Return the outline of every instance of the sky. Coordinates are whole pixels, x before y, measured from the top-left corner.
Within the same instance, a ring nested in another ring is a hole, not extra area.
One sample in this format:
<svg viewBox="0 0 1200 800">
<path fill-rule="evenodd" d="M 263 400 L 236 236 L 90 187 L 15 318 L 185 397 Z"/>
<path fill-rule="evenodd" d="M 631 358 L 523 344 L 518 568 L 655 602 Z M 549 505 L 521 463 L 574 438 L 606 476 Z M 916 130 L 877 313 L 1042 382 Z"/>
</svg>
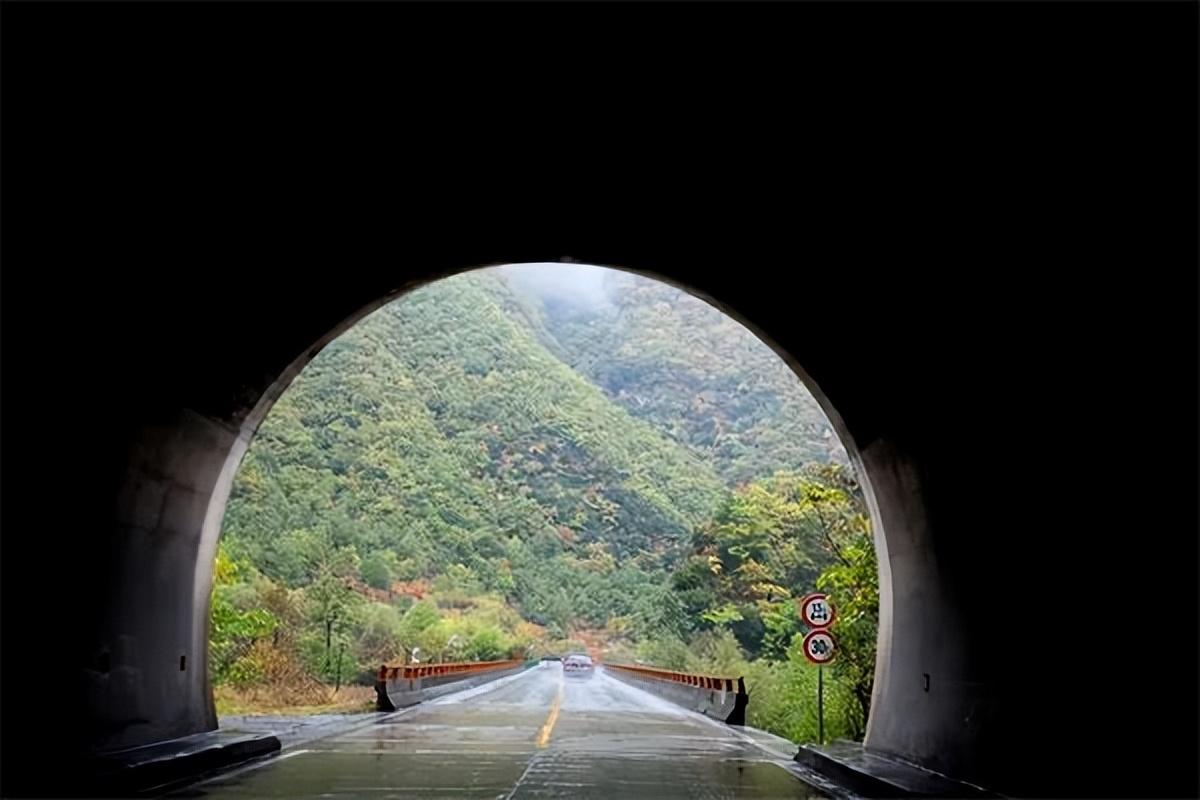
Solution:
<svg viewBox="0 0 1200 800">
<path fill-rule="evenodd" d="M 543 262 L 539 263 L 514 264 L 497 267 L 512 284 L 543 299 L 566 304 L 596 307 L 609 305 L 611 301 L 606 280 L 616 270 L 589 265 L 568 263 Z"/>
</svg>

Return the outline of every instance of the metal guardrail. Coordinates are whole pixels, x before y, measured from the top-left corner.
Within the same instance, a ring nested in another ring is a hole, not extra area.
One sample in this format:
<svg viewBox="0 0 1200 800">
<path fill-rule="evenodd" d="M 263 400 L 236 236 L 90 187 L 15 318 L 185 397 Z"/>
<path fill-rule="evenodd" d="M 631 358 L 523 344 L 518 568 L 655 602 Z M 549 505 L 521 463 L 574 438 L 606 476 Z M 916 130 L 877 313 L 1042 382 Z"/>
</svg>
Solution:
<svg viewBox="0 0 1200 800">
<path fill-rule="evenodd" d="M 457 674 L 471 674 L 513 667 L 524 663 L 523 658 L 497 661 L 477 662 L 459 662 L 389 666 L 381 665 L 378 676 L 379 681 L 396 680 L 414 680 L 429 677 Z"/>
<path fill-rule="evenodd" d="M 619 664 L 603 664 L 606 669 L 616 670 L 612 677 L 632 683 L 692 710 L 720 719 L 731 725 L 744 726 L 749 697 L 746 691 L 743 677 L 700 675 L 637 665 Z"/>
<path fill-rule="evenodd" d="M 726 677 L 699 675 L 641 666 L 610 663 L 603 663 L 605 668 L 622 670 L 662 680 L 670 681 L 693 687 L 726 691 L 745 691 L 742 677 Z"/>
</svg>

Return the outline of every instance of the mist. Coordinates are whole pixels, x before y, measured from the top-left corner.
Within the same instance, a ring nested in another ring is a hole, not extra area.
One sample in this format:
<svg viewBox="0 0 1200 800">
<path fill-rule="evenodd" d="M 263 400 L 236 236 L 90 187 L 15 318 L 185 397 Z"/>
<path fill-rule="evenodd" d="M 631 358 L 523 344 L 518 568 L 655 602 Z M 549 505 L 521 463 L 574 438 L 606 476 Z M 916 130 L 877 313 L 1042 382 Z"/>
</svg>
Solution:
<svg viewBox="0 0 1200 800">
<path fill-rule="evenodd" d="M 612 306 L 612 279 L 618 270 L 583 264 L 544 262 L 504 265 L 496 268 L 513 287 L 537 297 L 547 304 L 573 307 L 584 310 L 597 311 L 606 310 Z"/>
</svg>

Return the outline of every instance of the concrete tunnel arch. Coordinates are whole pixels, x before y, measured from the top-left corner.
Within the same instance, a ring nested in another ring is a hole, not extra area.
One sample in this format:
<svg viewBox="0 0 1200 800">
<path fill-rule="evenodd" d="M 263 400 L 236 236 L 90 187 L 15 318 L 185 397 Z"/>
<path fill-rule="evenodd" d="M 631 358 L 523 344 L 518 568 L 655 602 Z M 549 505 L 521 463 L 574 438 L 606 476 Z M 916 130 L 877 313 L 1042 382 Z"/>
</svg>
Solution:
<svg viewBox="0 0 1200 800">
<path fill-rule="evenodd" d="M 101 599 L 93 603 L 79 644 L 86 656 L 78 683 L 86 723 L 73 733 L 87 750 L 130 747 L 216 729 L 217 721 L 207 670 L 208 617 L 213 561 L 224 508 L 239 462 L 266 413 L 298 373 L 327 344 L 371 311 L 426 283 L 468 270 L 462 263 L 486 266 L 547 261 L 543 258 L 482 259 L 443 254 L 393 271 L 411 280 L 386 284 L 388 276 L 354 275 L 329 292 L 304 286 L 306 311 L 298 316 L 276 308 L 254 323 L 261 339 L 237 352 L 207 352 L 197 361 L 181 361 L 189 382 L 171 388 L 180 405 L 134 409 L 130 426 L 114 433 L 125 455 L 120 463 L 111 539 L 97 541 L 97 556 L 111 560 L 111 569 L 90 578 Z M 962 570 L 943 567 L 943 559 L 977 559 L 976 554 L 949 551 L 931 533 L 926 486 L 930 453 L 912 451 L 913 435 L 902 427 L 903 444 L 892 436 L 896 404 L 882 402 L 858 360 L 850 370 L 844 355 L 856 346 L 855 334 L 806 343 L 803 325 L 786 302 L 724 272 L 706 283 L 687 277 L 684 260 L 598 257 L 578 260 L 586 264 L 635 263 L 633 271 L 684 289 L 744 324 L 795 369 L 822 406 L 850 454 L 867 496 L 880 567 L 880 620 L 874 692 L 865 745 L 985 786 L 1005 774 L 1008 742 L 1021 733 L 1012 721 L 1021 706 L 1003 703 L 1006 674 L 980 674 L 980 645 L 966 625 L 961 593 L 977 590 L 961 583 Z M 944 490 L 937 496 L 946 507 L 945 484 L 962 476 L 933 473 Z M 829 310 L 816 309 L 816 326 L 828 321 Z"/>
<path fill-rule="evenodd" d="M 872 725 L 887 682 L 892 648 L 892 584 L 887 532 L 889 525 L 899 524 L 903 515 L 917 510 L 911 507 L 890 507 L 882 514 L 869 465 L 877 465 L 878 457 L 867 463 L 837 409 L 796 358 L 742 313 L 683 282 L 646 270 L 620 266 L 563 260 L 562 267 L 569 268 L 574 264 L 628 272 L 669 285 L 698 299 L 739 323 L 775 353 L 791 370 L 817 402 L 846 450 L 868 508 L 879 573 L 879 621 L 872 709 L 867 721 L 866 742 L 874 741 Z M 235 439 L 231 442 L 208 500 L 201 528 L 194 580 L 196 605 L 207 622 L 211 600 L 212 572 L 226 506 L 236 474 L 250 443 L 272 408 L 304 368 L 329 344 L 373 312 L 401 298 L 420 287 L 456 275 L 502 266 L 520 266 L 520 263 L 496 262 L 452 271 L 409 283 L 359 308 L 328 331 L 289 364 L 263 392 L 243 419 Z M 203 626 L 203 638 L 194 645 L 204 685 L 205 711 L 208 729 L 216 729 L 217 720 L 211 682 L 208 675 L 208 630 Z M 885 472 L 879 476 L 884 487 L 893 488 L 894 476 Z M 884 496 L 890 504 L 901 501 L 895 490 Z"/>
<path fill-rule="evenodd" d="M 382 70 L 363 69 L 362 58 L 313 60 L 308 37 L 293 37 L 270 59 L 272 24 L 196 23 L 167 31 L 129 19 L 97 37 L 100 20 L 8 8 L 10 55 L 25 48 L 32 69 L 8 70 L 12 159 L 6 317 L 3 702 L 4 794 L 96 795 L 84 771 L 91 751 L 196 734 L 213 725 L 205 668 L 207 573 L 200 535 L 250 414 L 287 367 L 357 311 L 406 287 L 477 264 L 551 261 L 567 253 L 589 264 L 626 264 L 685 283 L 740 314 L 795 356 L 839 413 L 861 460 L 887 549 L 883 640 L 867 745 L 1013 796 L 1197 797 L 1197 442 L 1195 4 L 1132 15 L 1101 13 L 1082 37 L 1077 13 L 1057 19 L 921 20 L 907 28 L 856 13 L 813 27 L 705 15 L 699 37 L 624 20 L 580 26 L 571 40 L 586 91 L 541 94 L 545 36 L 498 37 L 446 15 L 398 50 L 391 26 L 375 26 Z M 469 80 L 448 104 L 427 66 L 459 54 Z M 1032 647 L 1011 640 L 1009 631 L 1035 613 L 1046 623 Z M 677 64 L 700 66 L 647 81 L 676 42 Z M 345 25 L 347 52 L 364 53 L 362 24 Z M 1128 631 L 1147 643 L 1144 652 L 1126 654 Z M 612 45 L 633 30 L 630 49 L 614 60 Z"/>
</svg>

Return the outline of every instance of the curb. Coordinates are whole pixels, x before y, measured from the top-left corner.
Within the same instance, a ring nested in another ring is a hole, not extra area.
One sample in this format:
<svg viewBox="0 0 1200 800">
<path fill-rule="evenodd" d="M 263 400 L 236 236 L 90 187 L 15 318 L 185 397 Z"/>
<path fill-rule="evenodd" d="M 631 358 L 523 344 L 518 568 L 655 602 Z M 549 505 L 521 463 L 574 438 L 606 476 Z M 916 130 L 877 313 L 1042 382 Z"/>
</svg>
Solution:
<svg viewBox="0 0 1200 800">
<path fill-rule="evenodd" d="M 276 736 L 247 734 L 238 736 L 203 734 L 198 737 L 187 737 L 107 754 L 94 761 L 96 793 L 102 796 L 143 796 L 160 793 L 179 785 L 194 782 L 209 773 L 219 771 L 279 752 L 282 744 Z M 220 738 L 232 739 L 221 743 Z M 211 740 L 210 744 L 204 744 L 205 739 Z"/>
</svg>

